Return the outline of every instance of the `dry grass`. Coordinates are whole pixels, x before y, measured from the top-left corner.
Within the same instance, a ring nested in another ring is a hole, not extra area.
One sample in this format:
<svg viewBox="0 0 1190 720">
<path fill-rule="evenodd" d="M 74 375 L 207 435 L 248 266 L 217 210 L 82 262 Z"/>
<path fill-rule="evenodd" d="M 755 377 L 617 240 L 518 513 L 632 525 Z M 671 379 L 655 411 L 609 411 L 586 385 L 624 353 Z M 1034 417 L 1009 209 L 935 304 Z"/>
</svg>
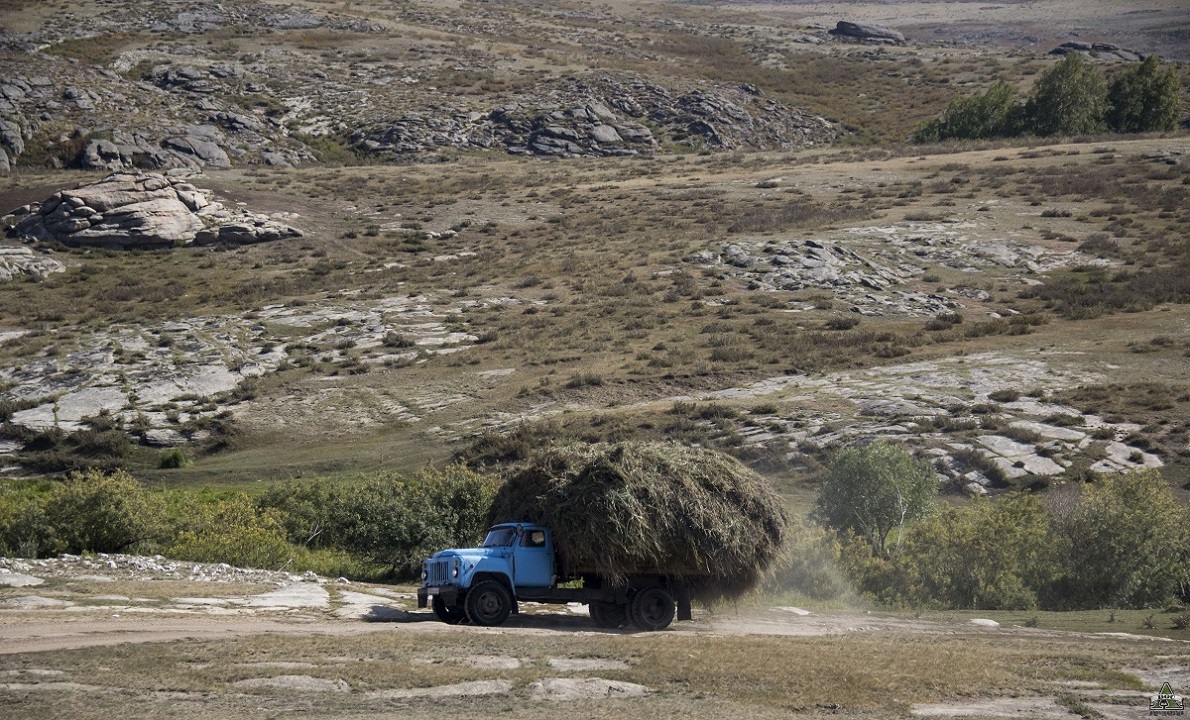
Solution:
<svg viewBox="0 0 1190 720">
<path fill-rule="evenodd" d="M 1059 681 L 1093 681 L 1111 689 L 1137 689 L 1137 680 L 1119 669 L 1149 665 L 1157 647 L 1143 642 L 1104 639 L 1094 641 L 1033 636 L 995 637 L 975 635 L 856 635 L 840 637 L 713 637 L 663 633 L 641 636 L 585 635 L 580 656 L 625 661 L 629 669 L 600 671 L 600 677 L 644 684 L 656 693 L 638 700 L 613 700 L 605 711 L 596 703 L 565 706 L 592 716 L 646 717 L 677 710 L 691 717 L 767 717 L 778 712 L 803 717 L 830 707 L 864 718 L 904 713 L 911 704 L 1018 695 L 1052 695 Z M 109 689 L 88 694 L 86 706 L 67 696 L 2 690 L 9 718 L 32 717 L 51 696 L 61 716 L 122 718 L 146 711 L 180 717 L 227 713 L 252 706 L 298 716 L 343 717 L 389 709 L 388 701 L 364 696 L 365 691 L 425 687 L 485 679 L 511 681 L 514 696 L 465 699 L 408 700 L 401 703 L 404 717 L 426 717 L 450 707 L 488 713 L 514 709 L 518 717 L 543 717 L 559 708 L 517 699 L 532 681 L 561 674 L 547 665 L 548 657 L 575 657 L 575 637 L 567 633 L 533 634 L 479 632 L 464 628 L 441 632 L 379 631 L 351 637 L 252 637 L 234 641 L 143 645 L 131 653 L 125 648 L 103 648 L 38 654 L 36 666 L 64 671 L 53 680 L 81 682 Z M 348 683 L 351 694 L 232 689 L 228 684 L 251 678 L 296 674 Z M 482 655 L 519 658 L 522 667 L 513 671 L 468 668 L 466 658 Z M 0 669 L 26 668 L 29 657 L 0 656 Z M 1184 655 L 1163 645 L 1168 665 L 1186 661 Z M 277 661 L 301 664 L 284 668 L 259 664 Z"/>
</svg>

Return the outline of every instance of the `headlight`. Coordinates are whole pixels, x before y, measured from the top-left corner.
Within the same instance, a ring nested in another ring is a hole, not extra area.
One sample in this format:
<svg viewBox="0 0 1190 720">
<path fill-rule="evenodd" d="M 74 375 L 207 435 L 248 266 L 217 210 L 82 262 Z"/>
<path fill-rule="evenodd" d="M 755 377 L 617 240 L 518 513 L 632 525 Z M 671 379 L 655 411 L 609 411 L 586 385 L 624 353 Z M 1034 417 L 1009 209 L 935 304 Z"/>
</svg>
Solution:
<svg viewBox="0 0 1190 720">
<path fill-rule="evenodd" d="M 423 569 L 421 573 L 421 578 L 423 582 L 427 580 L 428 578 L 428 572 L 423 566 Z"/>
<path fill-rule="evenodd" d="M 455 558 L 452 565 L 452 577 L 457 578 L 459 575 L 459 562 L 458 558 Z"/>
</svg>

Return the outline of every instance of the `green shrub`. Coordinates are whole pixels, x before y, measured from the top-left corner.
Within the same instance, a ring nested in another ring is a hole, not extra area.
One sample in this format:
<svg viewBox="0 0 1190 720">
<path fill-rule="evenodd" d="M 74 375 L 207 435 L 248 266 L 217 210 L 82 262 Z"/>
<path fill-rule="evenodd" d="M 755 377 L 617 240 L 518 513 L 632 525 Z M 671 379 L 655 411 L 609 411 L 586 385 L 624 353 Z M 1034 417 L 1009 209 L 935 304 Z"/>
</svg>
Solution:
<svg viewBox="0 0 1190 720">
<path fill-rule="evenodd" d="M 308 482 L 290 481 L 273 486 L 255 500 L 259 511 L 273 510 L 281 523 L 288 541 L 295 544 L 315 548 L 331 547 L 337 543 L 336 529 L 327 524 L 337 497 L 335 487 L 325 479 Z M 345 492 L 350 492 L 349 488 L 339 488 Z"/>
<path fill-rule="evenodd" d="M 1053 512 L 1051 520 L 1056 536 L 1063 539 L 1069 549 L 1064 562 L 1065 572 L 1051 592 L 1051 605 L 1074 607 L 1157 607 L 1173 598 L 1190 596 L 1190 509 L 1182 504 L 1157 471 L 1146 471 L 1105 476 L 1086 486 L 1079 501 L 1062 512 Z"/>
<path fill-rule="evenodd" d="M 932 142 L 951 139 L 984 139 L 1015 136 L 1021 132 L 1023 120 L 1023 106 L 1017 102 L 1014 88 L 1006 81 L 997 81 L 985 92 L 952 99 L 940 117 L 924 124 L 913 135 L 913 142 Z"/>
<path fill-rule="evenodd" d="M 341 539 L 343 547 L 379 564 L 387 565 L 398 575 L 413 576 L 419 570 L 422 559 L 442 548 L 477 544 L 486 528 L 486 514 L 497 485 L 492 480 L 459 466 L 452 466 L 445 471 L 423 470 L 413 477 L 381 476 L 372 479 L 340 498 L 333 508 L 332 524 Z"/>
<path fill-rule="evenodd" d="M 189 466 L 192 462 L 183 448 L 172 448 L 162 452 L 159 459 L 159 468 L 164 469 L 177 469 Z"/>
<path fill-rule="evenodd" d="M 44 503 L 44 515 L 52 534 L 44 550 L 53 553 L 64 552 L 79 553 L 84 551 L 105 552 L 120 552 L 139 542 L 157 539 L 163 532 L 164 508 L 160 498 L 151 494 L 126 472 L 120 471 L 108 474 L 93 470 L 82 473 L 73 473 L 63 482 L 52 489 Z"/>
<path fill-rule="evenodd" d="M 1057 572 L 1057 558 L 1049 537 L 1045 509 L 1036 496 L 1015 493 L 993 500 L 978 498 L 962 508 L 947 507 L 909 529 L 896 561 L 900 576 L 898 583 L 906 601 L 913 605 L 931 604 L 964 609 L 1030 609 L 1038 604 L 1038 590 L 1051 580 Z"/>
<path fill-rule="evenodd" d="M 172 558 L 199 562 L 224 563 L 240 567 L 278 569 L 290 563 L 299 551 L 286 540 L 284 528 L 275 512 L 266 510 L 261 512 L 247 495 L 238 494 L 212 503 L 195 502 L 192 498 L 185 508 L 187 517 L 179 521 L 179 532 L 163 553 Z"/>
<path fill-rule="evenodd" d="M 1017 401 L 1020 397 L 1020 392 L 1015 389 L 1001 389 L 989 393 L 989 399 L 998 402 L 1008 403 Z"/>
<path fill-rule="evenodd" d="M 839 316 L 830 319 L 824 323 L 824 327 L 831 330 L 848 330 L 857 326 L 860 322 L 859 318 L 854 316 Z"/>
<path fill-rule="evenodd" d="M 33 490 L 23 490 L 19 492 L 10 491 L 0 496 L 0 555 L 33 558 L 40 556 L 43 550 L 53 545 L 53 530 L 44 512 L 44 494 Z"/>
</svg>

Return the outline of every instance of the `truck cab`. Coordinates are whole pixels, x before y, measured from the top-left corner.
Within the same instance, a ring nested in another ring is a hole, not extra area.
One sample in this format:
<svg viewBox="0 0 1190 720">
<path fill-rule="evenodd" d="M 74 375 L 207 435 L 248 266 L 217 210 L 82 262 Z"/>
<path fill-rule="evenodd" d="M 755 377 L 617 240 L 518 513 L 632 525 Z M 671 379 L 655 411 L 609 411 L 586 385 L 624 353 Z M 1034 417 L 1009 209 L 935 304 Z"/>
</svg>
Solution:
<svg viewBox="0 0 1190 720">
<path fill-rule="evenodd" d="M 552 537 L 547 529 L 530 524 L 508 523 L 491 527 L 481 546 L 477 548 L 442 550 L 423 562 L 422 585 L 418 592 L 419 608 L 430 604 L 438 618 L 446 622 L 459 622 L 466 618 L 477 624 L 498 624 L 516 609 L 514 599 L 528 589 L 545 590 L 556 583 L 556 562 Z"/>
</svg>

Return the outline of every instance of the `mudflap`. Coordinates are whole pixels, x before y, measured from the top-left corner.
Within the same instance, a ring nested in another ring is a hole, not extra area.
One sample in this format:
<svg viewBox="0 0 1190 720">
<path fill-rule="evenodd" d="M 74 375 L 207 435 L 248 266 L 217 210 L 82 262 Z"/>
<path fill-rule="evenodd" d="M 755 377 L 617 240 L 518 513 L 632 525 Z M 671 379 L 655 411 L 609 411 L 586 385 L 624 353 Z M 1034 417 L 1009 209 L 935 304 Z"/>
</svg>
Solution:
<svg viewBox="0 0 1190 720">
<path fill-rule="evenodd" d="M 677 606 L 676 620 L 680 621 L 692 621 L 691 596 L 689 588 L 683 583 L 678 583 L 674 588 L 676 596 Z"/>
</svg>

